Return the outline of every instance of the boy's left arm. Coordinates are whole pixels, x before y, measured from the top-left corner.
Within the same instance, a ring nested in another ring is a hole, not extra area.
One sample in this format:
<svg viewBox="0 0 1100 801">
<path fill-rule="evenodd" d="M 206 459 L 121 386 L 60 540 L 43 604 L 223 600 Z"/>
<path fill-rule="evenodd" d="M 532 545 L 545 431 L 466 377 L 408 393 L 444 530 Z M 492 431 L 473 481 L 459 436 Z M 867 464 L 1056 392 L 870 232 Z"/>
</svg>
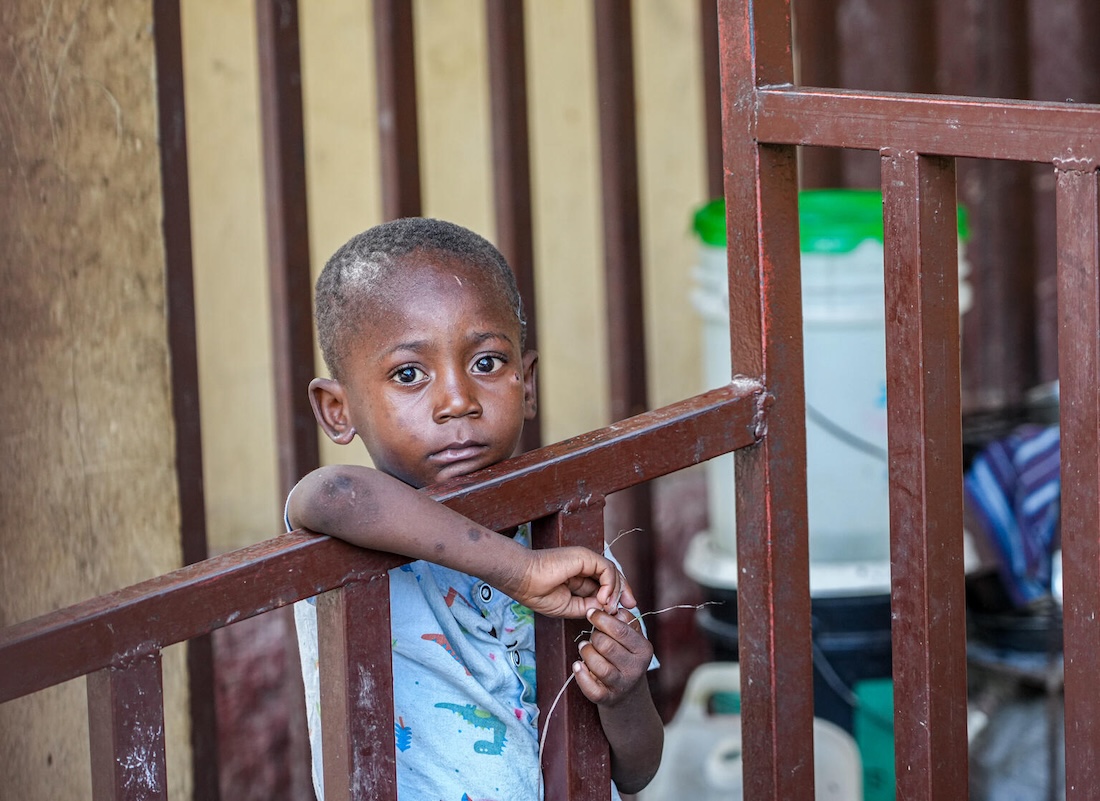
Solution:
<svg viewBox="0 0 1100 801">
<path fill-rule="evenodd" d="M 583 694 L 597 706 L 602 727 L 610 745 L 612 778 L 622 793 L 636 793 L 649 784 L 659 767 L 663 748 L 664 728 L 649 691 L 647 673 L 653 657 L 652 645 L 641 631 L 640 621 L 626 609 L 621 609 L 615 616 L 594 609 L 587 616 L 593 628 L 590 638 L 580 645 L 581 659 L 574 664 L 575 679 Z"/>
</svg>

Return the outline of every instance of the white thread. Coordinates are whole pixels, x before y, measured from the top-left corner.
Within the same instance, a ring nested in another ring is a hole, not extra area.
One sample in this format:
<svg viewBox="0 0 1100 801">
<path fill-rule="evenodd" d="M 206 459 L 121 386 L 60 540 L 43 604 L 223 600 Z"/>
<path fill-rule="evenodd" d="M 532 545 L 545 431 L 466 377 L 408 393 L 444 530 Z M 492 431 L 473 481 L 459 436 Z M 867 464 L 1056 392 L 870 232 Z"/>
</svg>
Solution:
<svg viewBox="0 0 1100 801">
<path fill-rule="evenodd" d="M 721 601 L 708 601 L 698 604 L 682 604 L 670 606 L 665 608 L 640 614 L 638 617 L 643 617 L 660 614 L 678 609 L 699 609 L 706 606 L 724 603 Z"/>
<path fill-rule="evenodd" d="M 542 736 L 540 740 L 538 756 L 539 771 L 540 791 L 542 782 L 542 761 L 546 737 L 549 731 L 550 719 L 559 702 L 569 685 L 575 679 L 575 673 L 571 673 L 567 680 L 559 690 L 546 715 Z"/>
<path fill-rule="evenodd" d="M 575 679 L 576 673 L 572 672 L 557 693 L 544 719 L 543 731 L 539 743 L 538 755 L 540 795 L 542 795 L 543 783 L 542 771 L 544 750 L 546 738 L 549 731 L 551 718 L 558 704 L 565 693 L 570 683 Z M 699 604 L 680 604 L 653 611 L 637 614 L 637 619 L 652 615 L 656 615 L 679 609 L 699 609 L 705 606 L 724 603 L 720 601 L 709 601 Z M 606 543 L 605 548 L 609 549 L 620 539 L 628 534 L 641 531 L 640 527 L 622 531 L 609 543 Z M 596 629 L 589 629 L 580 633 L 573 642 L 577 642 L 584 636 L 593 634 Z"/>
<path fill-rule="evenodd" d="M 698 604 L 681 604 L 668 607 L 658 610 L 638 614 L 636 617 L 639 619 L 647 616 L 660 614 L 678 609 L 699 609 L 705 606 L 720 604 L 725 603 L 721 601 L 708 601 Z M 583 636 L 593 634 L 596 629 L 586 629 L 575 637 L 574 642 L 578 642 Z"/>
<path fill-rule="evenodd" d="M 635 533 L 642 531 L 642 529 L 637 527 L 629 530 L 620 531 L 616 536 L 611 542 L 605 544 L 605 548 L 609 549 L 620 539 L 628 534 Z"/>
<path fill-rule="evenodd" d="M 542 735 L 539 742 L 538 756 L 540 795 L 542 790 L 543 778 L 542 773 L 544 748 L 547 735 L 549 731 L 551 718 L 557 706 L 570 684 L 575 678 L 575 671 L 567 679 L 559 690 L 545 716 Z M 638 618 L 652 615 L 656 615 L 682 608 L 697 609 L 710 605 L 724 603 L 720 601 L 709 601 L 699 604 L 680 604 L 649 612 L 638 614 Z M 593 634 L 594 628 L 580 633 L 574 643 L 586 634 Z M 624 534 L 630 532 L 623 532 L 620 536 Z"/>
</svg>

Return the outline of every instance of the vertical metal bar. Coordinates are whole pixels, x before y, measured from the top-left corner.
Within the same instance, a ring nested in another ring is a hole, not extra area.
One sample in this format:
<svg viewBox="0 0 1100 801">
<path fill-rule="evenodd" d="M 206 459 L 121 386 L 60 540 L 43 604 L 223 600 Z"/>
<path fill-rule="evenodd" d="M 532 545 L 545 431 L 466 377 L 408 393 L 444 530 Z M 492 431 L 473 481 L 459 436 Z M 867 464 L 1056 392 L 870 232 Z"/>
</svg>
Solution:
<svg viewBox="0 0 1100 801">
<path fill-rule="evenodd" d="M 721 85 L 717 6 L 716 0 L 698 0 L 699 16 L 700 46 L 704 108 L 705 158 L 708 199 L 722 197 L 724 182 L 723 175 Z"/>
<path fill-rule="evenodd" d="M 1063 552 L 1066 760 L 1066 801 L 1083 801 L 1094 796 L 1100 780 L 1100 698 L 1095 690 L 1095 680 L 1100 671 L 1100 625 L 1095 614 L 1100 605 L 1100 499 L 1100 339 L 1100 177 L 1094 165 L 1087 169 L 1061 168 L 1057 171 L 1058 311 L 1061 322 L 1060 358 L 1062 515 L 1061 534 Z"/>
<path fill-rule="evenodd" d="M 742 668 L 742 712 L 745 797 L 761 801 L 810 801 L 814 798 L 812 721 L 813 710 L 806 488 L 805 413 L 798 231 L 796 152 L 793 147 L 758 146 L 755 141 L 754 94 L 758 85 L 792 82 L 789 2 L 754 3 L 750 0 L 720 0 L 719 18 L 723 83 L 723 118 L 731 331 L 731 360 L 734 373 L 765 377 L 768 390 L 768 433 L 760 445 L 736 453 L 739 657 Z"/>
<path fill-rule="evenodd" d="M 1064 0 L 1058 3 L 1033 3 L 1028 4 L 1029 68 L 1029 97 L 1034 100 L 1100 103 L 1100 48 L 1095 47 L 1095 38 L 1100 29 L 1100 5 L 1091 0 Z M 1037 379 L 1044 382 L 1058 378 L 1058 342 L 1057 277 L 1055 205 L 1055 177 L 1048 163 L 1031 167 L 1034 207 L 1036 284 L 1035 288 L 1037 351 Z"/>
<path fill-rule="evenodd" d="M 839 32 L 838 51 L 841 86 L 853 89 L 874 89 L 898 92 L 932 92 L 935 84 L 934 58 L 936 53 L 933 0 L 882 0 L 872 5 L 856 0 L 839 0 L 840 14 L 843 24 Z"/>
<path fill-rule="evenodd" d="M 967 784 L 965 609 L 962 557 L 962 466 L 957 259 L 957 217 L 954 160 L 924 157 L 910 151 L 882 151 L 885 247 L 888 410 L 896 770 L 899 797 L 916 801 L 953 801 Z"/>
<path fill-rule="evenodd" d="M 386 220 L 421 215 L 421 207 L 414 27 L 412 0 L 374 0 L 374 26 L 377 73 L 377 96 L 380 137 L 383 213 Z"/>
<path fill-rule="evenodd" d="M 526 348 L 538 349 L 530 169 L 523 3 L 512 0 L 487 0 L 486 10 L 491 106 L 491 122 L 494 174 L 494 195 L 498 246 L 515 272 L 527 319 Z M 537 416 L 524 427 L 523 450 L 533 450 L 541 445 L 541 425 Z"/>
<path fill-rule="evenodd" d="M 306 178 L 299 42 L 298 8 L 296 0 L 257 0 L 256 8 L 265 191 L 265 205 L 272 313 L 275 386 L 276 426 L 280 486 L 283 498 L 300 478 L 320 464 L 317 428 L 305 388 L 314 375 L 314 360 Z"/>
<path fill-rule="evenodd" d="M 542 765 L 545 797 L 549 801 L 603 801 L 608 797 L 611 779 L 609 747 L 601 727 L 596 707 L 585 699 L 575 685 L 568 687 L 550 714 L 558 693 L 572 677 L 572 663 L 578 659 L 577 639 L 585 627 L 585 621 L 555 619 L 537 615 L 536 620 L 536 640 L 538 644 L 537 696 L 540 713 L 540 740 L 546 742 Z M 539 548 L 578 545 L 600 550 L 603 538 L 603 500 L 599 499 L 533 522 L 533 546 Z"/>
<path fill-rule="evenodd" d="M 323 751 L 325 801 L 380 801 L 397 798 L 389 590 L 388 579 L 353 583 L 324 594 L 317 599 L 321 704 L 321 718 L 324 722 Z"/>
<path fill-rule="evenodd" d="M 792 0 L 795 51 L 798 55 L 798 71 L 795 77 L 797 83 L 805 86 L 840 87 L 839 71 L 842 54 L 838 41 L 838 0 Z M 800 150 L 801 167 L 800 176 L 802 188 L 834 188 L 844 186 L 842 151 L 834 148 L 805 147 Z"/>
<path fill-rule="evenodd" d="M 167 316 L 176 460 L 176 474 L 183 564 L 197 563 L 208 557 L 204 494 L 192 252 L 180 7 L 178 0 L 168 0 L 152 4 L 154 29 L 166 285 Z M 203 801 L 217 801 L 220 796 L 212 638 L 208 635 L 187 642 L 187 657 L 194 797 Z"/>
<path fill-rule="evenodd" d="M 965 407 L 966 411 L 999 410 L 1020 404 L 1026 390 L 1036 382 L 1034 251 L 1031 173 L 1029 165 L 1009 162 L 963 160 L 958 164 L 960 201 L 969 211 L 971 237 L 967 248 L 974 302 L 963 321 L 962 357 Z M 977 0 L 938 0 L 938 90 L 947 94 L 1012 98 L 1027 98 L 1027 0 L 1004 0 L 996 4 Z"/>
<path fill-rule="evenodd" d="M 933 0 L 881 0 L 869 4 L 861 0 L 839 0 L 838 56 L 840 86 L 852 89 L 872 89 L 900 92 L 931 92 L 934 86 L 935 27 L 933 23 Z M 880 164 L 872 151 L 846 150 L 842 156 L 845 186 L 876 187 L 879 178 Z"/>
<path fill-rule="evenodd" d="M 217 717 L 215 659 L 212 635 L 208 634 L 189 640 L 185 645 L 188 676 L 189 710 L 191 732 L 193 801 L 219 801 L 221 796 L 219 783 L 220 763 L 217 729 Z"/>
<path fill-rule="evenodd" d="M 88 674 L 87 687 L 92 778 L 92 796 L 95 801 L 147 801 L 167 798 L 167 786 L 161 657 L 159 652 L 138 658 L 124 666 L 113 666 Z"/>
<path fill-rule="evenodd" d="M 611 395 L 610 412 L 615 421 L 644 412 L 648 408 L 643 282 L 640 223 L 631 10 L 629 0 L 593 0 L 601 162 L 602 213 L 608 322 L 608 345 Z M 652 494 L 648 485 L 639 485 L 612 498 L 609 517 L 614 527 L 622 530 L 637 528 L 646 533 L 642 536 L 624 538 L 616 550 L 643 608 L 654 608 L 656 597 L 652 524 Z M 655 644 L 660 642 L 659 627 L 655 618 L 649 632 Z"/>
</svg>

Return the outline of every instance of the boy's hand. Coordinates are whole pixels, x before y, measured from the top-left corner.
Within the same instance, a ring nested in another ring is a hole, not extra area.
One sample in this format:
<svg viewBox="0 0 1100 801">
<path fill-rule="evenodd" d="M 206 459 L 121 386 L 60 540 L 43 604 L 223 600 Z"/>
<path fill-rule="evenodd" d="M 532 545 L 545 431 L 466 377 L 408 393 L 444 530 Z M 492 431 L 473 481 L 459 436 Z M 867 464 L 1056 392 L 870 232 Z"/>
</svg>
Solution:
<svg viewBox="0 0 1100 801">
<path fill-rule="evenodd" d="M 593 628 L 590 638 L 580 644 L 580 660 L 573 665 L 576 681 L 585 697 L 596 704 L 613 706 L 632 695 L 639 682 L 643 682 L 653 656 L 653 646 L 641 632 L 639 619 L 626 609 L 620 609 L 614 616 L 595 609 L 587 616 Z"/>
<path fill-rule="evenodd" d="M 499 588 L 534 611 L 552 617 L 581 618 L 593 610 L 617 611 L 621 605 L 633 606 L 636 602 L 629 585 L 614 563 L 600 554 L 583 547 L 559 547 L 531 550 L 522 575 L 518 580 L 515 588 L 503 586 Z"/>
<path fill-rule="evenodd" d="M 653 647 L 642 633 L 640 620 L 628 610 L 622 608 L 614 616 L 598 610 L 590 612 L 588 618 L 593 627 L 590 639 L 580 644 L 580 659 L 573 666 L 576 683 L 585 697 L 597 706 L 602 728 L 610 746 L 612 777 L 621 793 L 637 793 L 650 782 L 661 762 L 664 736 L 663 724 L 651 698 L 646 674 L 653 657 Z"/>
</svg>

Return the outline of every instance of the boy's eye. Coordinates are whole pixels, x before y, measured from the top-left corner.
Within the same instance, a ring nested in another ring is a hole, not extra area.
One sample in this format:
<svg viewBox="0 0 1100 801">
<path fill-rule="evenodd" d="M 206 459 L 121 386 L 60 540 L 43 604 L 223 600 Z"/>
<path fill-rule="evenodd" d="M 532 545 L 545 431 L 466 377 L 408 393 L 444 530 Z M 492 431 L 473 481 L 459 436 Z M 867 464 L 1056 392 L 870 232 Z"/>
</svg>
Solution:
<svg viewBox="0 0 1100 801">
<path fill-rule="evenodd" d="M 473 365 L 473 371 L 481 373 L 491 373 L 504 363 L 503 359 L 497 356 L 485 355 L 476 359 Z"/>
<path fill-rule="evenodd" d="M 414 366 L 404 366 L 399 368 L 393 373 L 392 377 L 397 383 L 406 384 L 416 383 L 427 375 L 419 368 Z"/>
</svg>

